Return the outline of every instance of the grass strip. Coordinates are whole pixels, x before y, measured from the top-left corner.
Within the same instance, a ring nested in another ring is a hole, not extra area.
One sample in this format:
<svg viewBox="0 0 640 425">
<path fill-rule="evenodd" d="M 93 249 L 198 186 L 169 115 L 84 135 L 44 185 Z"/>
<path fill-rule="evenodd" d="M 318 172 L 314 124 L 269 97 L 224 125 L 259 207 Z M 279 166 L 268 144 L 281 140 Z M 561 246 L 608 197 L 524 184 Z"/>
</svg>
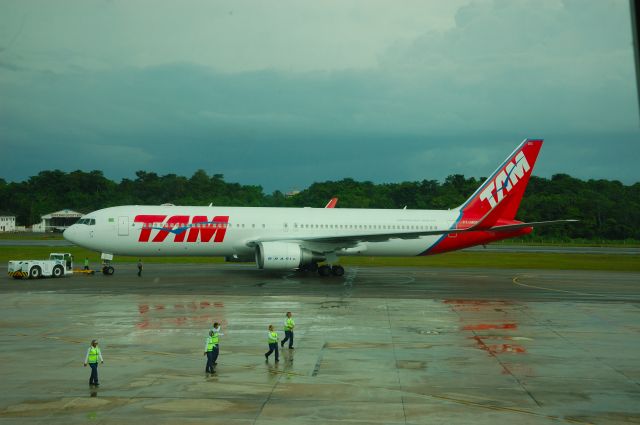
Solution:
<svg viewBox="0 0 640 425">
<path fill-rule="evenodd" d="M 412 257 L 342 257 L 341 262 L 344 266 L 399 267 L 479 268 L 492 268 L 503 269 L 510 268 L 572 270 L 592 270 L 636 272 L 640 271 L 640 256 L 636 255 L 552 253 L 507 253 L 485 252 L 462 252 L 458 251 L 434 256 Z M 1 246 L 0 251 L 0 261 L 6 264 L 9 260 L 46 259 L 50 252 L 69 252 L 74 256 L 77 268 L 81 266 L 86 255 L 94 266 L 101 261 L 98 253 L 77 247 L 8 246 Z M 223 263 L 224 259 L 220 257 L 142 257 L 145 264 L 162 263 Z M 115 256 L 115 264 L 136 262 L 138 257 Z"/>
</svg>

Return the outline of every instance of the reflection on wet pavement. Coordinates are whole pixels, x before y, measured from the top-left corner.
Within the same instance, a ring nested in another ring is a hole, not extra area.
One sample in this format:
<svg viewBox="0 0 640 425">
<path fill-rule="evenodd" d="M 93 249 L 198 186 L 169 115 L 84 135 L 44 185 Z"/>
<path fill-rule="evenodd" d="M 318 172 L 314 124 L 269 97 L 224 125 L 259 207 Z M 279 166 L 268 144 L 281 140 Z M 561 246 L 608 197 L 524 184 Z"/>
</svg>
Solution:
<svg viewBox="0 0 640 425">
<path fill-rule="evenodd" d="M 390 424 L 543 423 L 638 423 L 640 419 L 640 344 L 638 318 L 638 276 L 631 274 L 565 274 L 558 272 L 527 274 L 503 271 L 440 271 L 416 269 L 358 269 L 347 286 L 344 280 L 296 279 L 245 273 L 234 274 L 204 265 L 189 278 L 172 276 L 170 270 L 158 274 L 164 283 L 154 285 L 153 266 L 144 271 L 151 276 L 144 284 L 129 277 L 39 281 L 3 287 L 0 299 L 1 376 L 0 423 L 129 423 L 320 424 L 346 422 Z M 293 311 L 296 318 L 296 350 L 280 349 L 280 363 L 265 362 L 266 325 L 273 322 L 281 335 L 285 311 Z M 206 333 L 214 320 L 222 323 L 221 351 L 215 375 L 204 375 L 202 354 Z M 87 389 L 88 370 L 81 363 L 91 338 L 100 338 L 105 364 L 100 366 L 101 387 Z M 531 287 L 515 285 L 512 278 L 517 275 Z M 564 289 L 565 293 L 541 288 Z M 256 287 L 256 279 L 266 284 Z"/>
</svg>

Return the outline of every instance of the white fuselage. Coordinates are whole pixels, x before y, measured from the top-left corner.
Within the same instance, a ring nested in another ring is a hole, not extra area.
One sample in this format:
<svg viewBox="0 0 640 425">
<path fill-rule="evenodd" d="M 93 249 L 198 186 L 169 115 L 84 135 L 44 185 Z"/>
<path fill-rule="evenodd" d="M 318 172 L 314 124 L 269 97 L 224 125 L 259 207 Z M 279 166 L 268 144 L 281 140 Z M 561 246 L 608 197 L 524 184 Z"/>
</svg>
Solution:
<svg viewBox="0 0 640 425">
<path fill-rule="evenodd" d="M 332 242 L 322 242 L 322 237 L 370 235 L 452 228 L 460 216 L 460 211 L 357 209 L 296 208 L 159 206 L 120 206 L 99 210 L 89 214 L 65 231 L 65 238 L 88 249 L 116 255 L 149 256 L 233 256 L 248 257 L 253 256 L 255 248 L 251 245 L 252 241 L 276 240 L 302 241 L 306 246 L 317 246 L 319 251 L 330 251 Z M 429 235 L 408 239 L 397 238 L 383 241 L 363 241 L 354 246 L 337 250 L 338 255 L 395 256 L 414 256 L 423 253 L 446 235 Z M 194 217 L 200 217 L 195 221 L 207 221 L 200 227 L 194 227 Z M 139 221 L 141 216 L 146 216 L 146 222 Z"/>
</svg>

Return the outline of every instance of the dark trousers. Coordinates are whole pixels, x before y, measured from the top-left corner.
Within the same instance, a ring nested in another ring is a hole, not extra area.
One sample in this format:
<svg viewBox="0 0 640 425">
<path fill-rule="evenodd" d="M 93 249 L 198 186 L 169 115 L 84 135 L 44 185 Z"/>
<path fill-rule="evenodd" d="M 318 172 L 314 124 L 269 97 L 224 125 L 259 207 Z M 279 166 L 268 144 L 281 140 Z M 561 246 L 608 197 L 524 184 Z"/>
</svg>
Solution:
<svg viewBox="0 0 640 425">
<path fill-rule="evenodd" d="M 286 336 L 281 342 L 281 346 L 283 347 L 285 343 L 285 342 L 289 341 L 289 348 L 293 348 L 293 344 L 294 336 L 293 331 L 289 330 L 285 330 L 285 336 Z"/>
<path fill-rule="evenodd" d="M 214 373 L 214 364 L 213 366 L 214 360 L 214 351 L 207 351 L 207 357 L 206 370 L 205 368 L 206 373 Z"/>
<path fill-rule="evenodd" d="M 212 352 L 213 354 L 213 362 L 214 364 L 217 360 L 219 353 L 219 346 L 217 345 L 215 345 Z"/>
<path fill-rule="evenodd" d="M 138 267 L 138 277 L 141 277 L 142 271 L 142 267 Z"/>
<path fill-rule="evenodd" d="M 279 355 L 278 346 L 277 342 L 275 343 L 269 343 L 269 351 L 264 355 L 268 358 L 275 350 L 275 361 L 279 361 Z"/>
<path fill-rule="evenodd" d="M 97 368 L 98 368 L 98 363 L 89 363 L 89 365 L 91 369 L 91 373 L 89 383 L 90 385 L 94 385 L 99 384 Z"/>
</svg>

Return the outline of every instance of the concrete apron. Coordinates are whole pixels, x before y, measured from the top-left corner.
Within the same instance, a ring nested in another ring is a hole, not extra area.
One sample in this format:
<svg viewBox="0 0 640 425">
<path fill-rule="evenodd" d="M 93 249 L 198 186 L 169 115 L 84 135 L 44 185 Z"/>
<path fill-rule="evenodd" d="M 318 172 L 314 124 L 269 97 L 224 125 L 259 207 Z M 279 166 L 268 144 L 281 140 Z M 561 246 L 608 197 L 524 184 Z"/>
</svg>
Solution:
<svg viewBox="0 0 640 425">
<path fill-rule="evenodd" d="M 497 301 L 493 300 L 342 298 L 311 296 L 286 296 L 112 295 L 28 293 L 5 293 L 0 302 L 2 318 L 0 423 L 130 423 L 319 424 L 346 422 L 391 424 L 420 423 L 623 423 L 640 419 L 638 308 L 632 303 Z M 284 312 L 293 310 L 296 321 L 295 350 L 280 349 L 281 362 L 265 361 L 267 325 L 273 323 L 283 339 Z M 216 375 L 205 375 L 203 350 L 206 332 L 213 321 L 221 322 L 224 330 Z M 106 364 L 99 366 L 100 388 L 88 387 L 89 369 L 81 365 L 92 338 L 98 338 Z"/>
</svg>

